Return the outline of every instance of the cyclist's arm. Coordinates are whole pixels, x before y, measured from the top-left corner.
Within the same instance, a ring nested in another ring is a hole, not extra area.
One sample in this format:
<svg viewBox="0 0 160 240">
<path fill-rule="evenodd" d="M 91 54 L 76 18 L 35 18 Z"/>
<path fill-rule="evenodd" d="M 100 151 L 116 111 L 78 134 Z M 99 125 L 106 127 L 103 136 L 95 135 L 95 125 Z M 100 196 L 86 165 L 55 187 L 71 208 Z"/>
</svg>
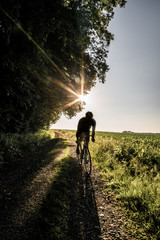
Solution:
<svg viewBox="0 0 160 240">
<path fill-rule="evenodd" d="M 96 125 L 96 121 L 94 120 L 92 127 L 92 141 L 95 141 L 94 136 L 95 138 L 95 133 Z"/>
<path fill-rule="evenodd" d="M 96 136 L 95 135 L 95 126 L 92 126 L 92 137 Z"/>
</svg>

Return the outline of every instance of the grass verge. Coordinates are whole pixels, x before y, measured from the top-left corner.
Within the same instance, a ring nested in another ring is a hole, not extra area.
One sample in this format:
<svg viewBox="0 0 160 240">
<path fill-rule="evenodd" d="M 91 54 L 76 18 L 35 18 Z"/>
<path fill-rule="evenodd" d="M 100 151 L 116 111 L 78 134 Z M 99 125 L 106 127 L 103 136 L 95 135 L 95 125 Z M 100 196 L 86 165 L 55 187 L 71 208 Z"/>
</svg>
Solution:
<svg viewBox="0 0 160 240">
<path fill-rule="evenodd" d="M 9 167 L 9 165 L 14 165 L 19 162 L 24 161 L 27 159 L 32 157 L 32 158 L 36 156 L 37 152 L 38 152 L 43 149 L 48 142 L 54 137 L 54 132 L 52 131 L 41 131 L 39 132 L 34 134 L 30 133 L 26 134 L 5 134 L 1 133 L 0 136 L 0 168 L 7 167 Z"/>
<path fill-rule="evenodd" d="M 102 175 L 106 182 L 106 187 L 116 193 L 117 197 L 125 208 L 127 212 L 135 223 L 137 223 L 139 227 L 132 230 L 137 234 L 137 239 L 150 239 L 155 240 L 160 239 L 160 183 L 160 135 L 138 134 L 103 133 L 98 132 L 96 137 L 96 141 L 94 144 L 90 144 L 90 149 L 92 154 L 92 158 L 94 162 L 100 170 Z"/>
</svg>

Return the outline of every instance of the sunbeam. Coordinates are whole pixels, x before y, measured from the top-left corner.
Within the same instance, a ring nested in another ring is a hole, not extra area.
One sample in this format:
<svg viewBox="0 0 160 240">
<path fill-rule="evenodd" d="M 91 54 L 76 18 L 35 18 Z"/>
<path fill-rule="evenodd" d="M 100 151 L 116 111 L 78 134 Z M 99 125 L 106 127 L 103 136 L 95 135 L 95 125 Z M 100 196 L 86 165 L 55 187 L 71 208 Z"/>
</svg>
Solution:
<svg viewBox="0 0 160 240">
<path fill-rule="evenodd" d="M 79 99 L 81 102 L 81 108 L 83 108 L 83 98 L 82 100 L 84 93 L 84 66 L 83 61 L 83 57 L 82 55 L 81 69 L 81 93 L 79 97 Z"/>
<path fill-rule="evenodd" d="M 56 69 L 63 77 L 64 79 L 68 79 L 68 78 L 61 70 L 53 61 L 46 53 L 38 44 L 23 28 L 20 24 L 15 21 L 4 9 L 0 7 L 0 10 L 14 23 L 27 37 L 45 56 L 51 63 Z"/>
<path fill-rule="evenodd" d="M 82 110 L 84 103 L 88 102 L 87 101 L 87 96 L 85 95 L 78 95 L 78 98 L 71 102 L 67 104 L 66 104 L 64 108 L 67 108 L 78 102 L 80 102 L 80 106 Z"/>
<path fill-rule="evenodd" d="M 66 108 L 70 107 L 74 104 L 80 101 L 79 97 L 78 99 L 75 100 L 65 105 L 64 108 Z"/>
<path fill-rule="evenodd" d="M 61 82 L 57 80 L 52 78 L 53 77 L 48 77 L 48 79 L 52 81 L 58 86 L 71 93 L 74 95 L 79 98 L 79 94 L 78 94 L 74 91 L 68 87 L 68 86 Z"/>
</svg>

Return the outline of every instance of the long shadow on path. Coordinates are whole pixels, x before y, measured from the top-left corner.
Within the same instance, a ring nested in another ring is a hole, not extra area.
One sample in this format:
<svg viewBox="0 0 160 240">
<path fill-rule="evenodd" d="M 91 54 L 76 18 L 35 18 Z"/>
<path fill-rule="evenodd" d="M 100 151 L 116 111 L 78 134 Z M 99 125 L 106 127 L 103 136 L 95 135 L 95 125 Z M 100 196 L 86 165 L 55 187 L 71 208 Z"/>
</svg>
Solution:
<svg viewBox="0 0 160 240">
<path fill-rule="evenodd" d="M 2 240 L 19 240 L 23 239 L 30 240 L 36 239 L 41 240 L 86 240 L 99 239 L 101 234 L 93 186 L 92 183 L 91 178 L 85 176 L 80 166 L 75 158 L 69 156 L 56 163 L 54 158 L 67 146 L 65 140 L 56 138 L 49 141 L 41 148 L 36 151 L 35 155 L 19 163 L 14 167 L 3 172 L 2 173 L 0 178 L 1 194 L 1 204 L 0 209 L 1 213 L 0 220 L 0 231 Z M 68 147 L 73 147 L 73 145 L 68 145 Z"/>
<path fill-rule="evenodd" d="M 77 160 L 71 157 L 62 160 L 61 166 L 56 178 L 53 183 L 49 193 L 46 198 L 43 204 L 41 211 L 41 220 L 37 229 L 40 228 L 35 237 L 42 239 L 52 239 L 56 240 L 60 239 L 67 240 L 83 240 L 100 239 L 101 232 L 99 222 L 94 192 L 94 189 L 92 183 L 91 178 L 84 175 L 80 165 L 77 162 Z"/>
</svg>

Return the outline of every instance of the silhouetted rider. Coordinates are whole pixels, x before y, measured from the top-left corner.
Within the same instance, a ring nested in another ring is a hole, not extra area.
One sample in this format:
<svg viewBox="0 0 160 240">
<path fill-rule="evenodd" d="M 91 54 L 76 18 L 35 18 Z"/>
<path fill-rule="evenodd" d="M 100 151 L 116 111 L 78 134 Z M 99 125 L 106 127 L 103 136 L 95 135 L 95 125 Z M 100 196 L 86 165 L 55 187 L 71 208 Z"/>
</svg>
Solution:
<svg viewBox="0 0 160 240">
<path fill-rule="evenodd" d="M 92 128 L 92 142 L 96 141 L 95 140 L 95 134 L 96 122 L 94 118 L 93 117 L 93 113 L 88 111 L 86 114 L 86 116 L 80 119 L 78 123 L 76 135 L 77 139 L 77 147 L 76 151 L 78 155 L 79 153 L 79 149 L 78 144 L 79 146 L 79 141 L 81 141 L 81 138 L 84 133 L 88 135 L 88 139 L 87 139 L 89 143 L 89 138 L 91 126 Z"/>
</svg>

